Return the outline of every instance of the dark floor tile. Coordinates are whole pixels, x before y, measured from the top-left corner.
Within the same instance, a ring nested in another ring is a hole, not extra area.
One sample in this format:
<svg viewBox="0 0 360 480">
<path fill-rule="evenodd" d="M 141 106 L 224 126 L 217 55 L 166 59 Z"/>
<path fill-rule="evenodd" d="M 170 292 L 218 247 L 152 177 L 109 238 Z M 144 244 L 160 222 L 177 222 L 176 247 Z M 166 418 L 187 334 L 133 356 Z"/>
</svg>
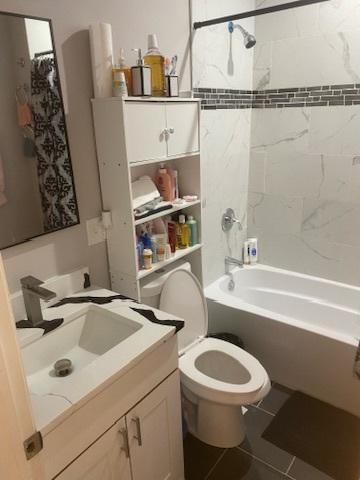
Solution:
<svg viewBox="0 0 360 480">
<path fill-rule="evenodd" d="M 245 453 L 237 449 L 232 449 L 227 451 L 211 473 L 207 480 L 282 480 L 286 477 L 283 475 Z"/>
<path fill-rule="evenodd" d="M 337 480 L 360 480 L 360 418 L 300 392 L 295 392 L 280 410 L 262 436 L 270 442 Z"/>
<path fill-rule="evenodd" d="M 224 449 L 213 447 L 203 443 L 188 433 L 184 441 L 184 453 L 185 475 L 186 480 L 203 480 L 209 472 L 224 451 Z"/>
<path fill-rule="evenodd" d="M 279 384 L 275 383 L 272 387 L 269 393 L 260 404 L 260 408 L 262 408 L 267 411 L 271 413 L 276 414 L 288 399 L 292 395 L 293 391 Z"/>
<path fill-rule="evenodd" d="M 246 440 L 240 445 L 240 448 L 266 462 L 282 472 L 286 472 L 293 458 L 293 456 L 273 444 L 262 438 L 262 434 L 274 418 L 273 416 L 263 411 L 250 406 L 248 412 L 244 415 L 247 431 Z"/>
<path fill-rule="evenodd" d="M 324 473 L 307 464 L 300 459 L 296 458 L 296 459 L 289 471 L 288 475 L 296 480 L 334 480 Z"/>
</svg>

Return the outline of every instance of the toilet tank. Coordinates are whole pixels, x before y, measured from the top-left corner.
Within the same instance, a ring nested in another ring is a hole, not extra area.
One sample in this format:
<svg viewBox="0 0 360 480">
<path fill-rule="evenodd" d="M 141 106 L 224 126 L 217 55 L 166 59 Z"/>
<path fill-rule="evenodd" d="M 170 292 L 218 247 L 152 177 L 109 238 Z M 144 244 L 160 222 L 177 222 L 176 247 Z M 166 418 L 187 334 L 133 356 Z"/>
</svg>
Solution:
<svg viewBox="0 0 360 480">
<path fill-rule="evenodd" d="M 189 262 L 177 263 L 176 266 L 172 265 L 159 271 L 154 273 L 146 282 L 142 283 L 140 290 L 141 299 L 141 303 L 142 303 L 154 308 L 159 308 L 160 297 L 161 291 L 165 281 L 169 276 L 173 272 L 180 269 L 191 271 L 191 266 Z"/>
</svg>

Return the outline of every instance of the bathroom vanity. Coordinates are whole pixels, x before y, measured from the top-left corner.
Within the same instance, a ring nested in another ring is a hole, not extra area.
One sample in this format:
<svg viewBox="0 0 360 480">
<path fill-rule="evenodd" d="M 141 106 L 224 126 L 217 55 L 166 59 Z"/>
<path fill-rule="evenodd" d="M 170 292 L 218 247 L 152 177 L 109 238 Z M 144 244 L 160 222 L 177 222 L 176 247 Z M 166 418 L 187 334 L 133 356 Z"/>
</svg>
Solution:
<svg viewBox="0 0 360 480">
<path fill-rule="evenodd" d="M 182 322 L 170 315 L 144 306 L 108 290 L 91 287 L 72 296 L 70 302 L 43 310 L 44 319 L 64 318 L 64 323 L 59 328 L 39 338 L 35 331 L 23 341 L 22 354 L 38 433 L 43 443 L 42 453 L 47 479 L 72 480 L 78 479 L 89 480 L 101 479 L 140 480 L 184 480 L 183 465 L 180 393 L 176 330 Z M 64 377 L 56 377 L 52 365 L 62 357 L 73 359 L 74 367 L 72 373 Z"/>
</svg>

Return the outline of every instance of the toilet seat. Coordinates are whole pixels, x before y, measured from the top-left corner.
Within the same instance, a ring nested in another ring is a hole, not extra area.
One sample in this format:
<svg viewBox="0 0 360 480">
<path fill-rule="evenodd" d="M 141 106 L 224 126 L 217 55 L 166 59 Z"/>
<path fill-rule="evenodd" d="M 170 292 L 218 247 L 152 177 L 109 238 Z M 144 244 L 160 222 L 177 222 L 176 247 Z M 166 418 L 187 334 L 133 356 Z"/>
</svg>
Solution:
<svg viewBox="0 0 360 480">
<path fill-rule="evenodd" d="M 195 394 L 204 399 L 218 403 L 230 405 L 243 405 L 253 403 L 262 388 L 266 386 L 268 378 L 266 371 L 254 357 L 238 347 L 222 340 L 211 338 L 205 338 L 204 340 L 190 348 L 179 360 L 179 365 L 181 376 L 181 380 L 185 386 Z M 211 373 L 212 368 L 222 370 L 223 375 L 227 381 L 221 380 Z M 204 355 L 208 356 L 201 365 L 199 361 Z M 203 367 L 208 363 L 207 370 Z M 213 367 L 211 357 L 214 357 Z"/>
<path fill-rule="evenodd" d="M 170 313 L 184 320 L 185 324 L 183 329 L 178 334 L 179 356 L 179 368 L 183 386 L 199 397 L 203 399 L 224 405 L 238 406 L 253 403 L 266 391 L 270 389 L 270 383 L 267 373 L 258 360 L 242 349 L 230 343 L 214 338 L 205 338 L 208 326 L 208 314 L 206 301 L 201 285 L 191 272 L 183 270 L 177 270 L 168 277 L 162 289 L 160 300 L 160 310 Z"/>
</svg>

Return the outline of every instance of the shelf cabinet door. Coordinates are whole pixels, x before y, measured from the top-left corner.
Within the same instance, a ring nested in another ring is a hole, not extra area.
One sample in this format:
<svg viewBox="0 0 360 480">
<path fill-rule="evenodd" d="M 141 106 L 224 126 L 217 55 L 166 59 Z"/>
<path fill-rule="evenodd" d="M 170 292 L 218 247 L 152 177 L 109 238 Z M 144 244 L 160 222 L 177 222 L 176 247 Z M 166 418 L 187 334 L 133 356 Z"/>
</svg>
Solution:
<svg viewBox="0 0 360 480">
<path fill-rule="evenodd" d="M 167 128 L 169 132 L 167 144 L 167 150 L 168 156 L 181 155 L 198 152 L 199 150 L 199 107 L 197 102 L 183 102 L 175 103 L 168 102 L 166 106 Z"/>
<path fill-rule="evenodd" d="M 125 419 L 122 418 L 109 430 L 103 435 L 82 454 L 59 475 L 55 480 L 132 480 L 129 458 L 126 451 L 126 428 Z"/>
<path fill-rule="evenodd" d="M 133 480 L 184 480 L 180 395 L 180 382 L 178 370 L 166 380 L 135 407 L 126 417 L 126 421 L 128 429 Z"/>
<path fill-rule="evenodd" d="M 163 103 L 149 102 L 126 102 L 125 115 L 126 141 L 127 154 L 129 163 L 136 163 L 142 161 L 157 159 L 165 159 L 167 154 L 166 137 L 165 131 L 166 125 L 165 106 Z"/>
</svg>

